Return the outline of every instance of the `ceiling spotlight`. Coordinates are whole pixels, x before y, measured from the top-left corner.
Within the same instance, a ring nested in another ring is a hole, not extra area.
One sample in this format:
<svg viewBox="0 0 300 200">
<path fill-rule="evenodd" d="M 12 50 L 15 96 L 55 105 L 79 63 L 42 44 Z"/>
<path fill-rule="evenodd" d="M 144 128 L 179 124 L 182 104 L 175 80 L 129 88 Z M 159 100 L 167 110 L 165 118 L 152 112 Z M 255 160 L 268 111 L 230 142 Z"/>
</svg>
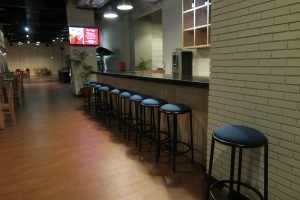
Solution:
<svg viewBox="0 0 300 200">
<path fill-rule="evenodd" d="M 27 41 L 27 43 L 30 43 L 30 41 Z"/>
<path fill-rule="evenodd" d="M 55 39 L 60 39 L 58 37 Z"/>
<path fill-rule="evenodd" d="M 27 37 L 29 37 L 28 33 L 26 36 Z"/>
<path fill-rule="evenodd" d="M 55 40 L 56 39 L 53 39 L 53 43 Z"/>
<path fill-rule="evenodd" d="M 129 0 L 121 0 L 118 5 L 117 8 L 120 10 L 129 10 L 133 8 L 133 7 L 130 2 Z"/>
<path fill-rule="evenodd" d="M 29 28 L 27 27 L 25 27 L 25 31 L 28 32 L 29 30 Z"/>
<path fill-rule="evenodd" d="M 113 10 L 111 6 L 109 6 L 107 10 L 105 12 L 103 16 L 106 18 L 116 18 L 118 16 L 116 12 Z"/>
</svg>

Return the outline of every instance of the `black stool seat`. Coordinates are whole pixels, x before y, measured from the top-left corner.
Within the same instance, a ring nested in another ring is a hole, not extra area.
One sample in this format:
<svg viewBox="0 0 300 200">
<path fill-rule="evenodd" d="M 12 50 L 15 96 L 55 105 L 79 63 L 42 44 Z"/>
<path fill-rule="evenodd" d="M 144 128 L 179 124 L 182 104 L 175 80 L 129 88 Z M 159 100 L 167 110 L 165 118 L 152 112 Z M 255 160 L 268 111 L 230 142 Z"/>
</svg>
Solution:
<svg viewBox="0 0 300 200">
<path fill-rule="evenodd" d="M 159 98 L 149 98 L 144 100 L 143 100 L 141 104 L 144 106 L 153 107 L 160 107 L 168 103 L 166 100 Z"/>
<path fill-rule="evenodd" d="M 106 121 L 106 114 L 109 114 L 110 116 L 111 107 L 110 109 L 111 103 L 110 96 L 108 94 L 110 91 L 114 89 L 115 88 L 109 85 L 103 85 L 98 89 L 98 93 L 99 99 L 98 98 L 99 106 L 99 111 L 98 109 L 99 118 L 100 120 L 102 116 L 104 120 L 104 124 Z"/>
<path fill-rule="evenodd" d="M 121 131 L 121 113 L 119 101 L 119 95 L 124 92 L 126 92 L 129 90 L 125 89 L 118 89 L 116 88 L 110 91 L 111 108 L 109 122 L 110 128 L 111 126 L 111 121 L 112 119 L 115 115 L 116 114 L 118 122 L 118 126 L 120 133 Z M 114 98 L 114 102 L 113 100 Z"/>
<path fill-rule="evenodd" d="M 183 114 L 187 113 L 191 111 L 190 107 L 184 104 L 176 103 L 174 104 L 167 104 L 163 105 L 160 109 L 160 111 L 171 114 L 171 113 L 174 114 Z"/>
<path fill-rule="evenodd" d="M 113 94 L 118 95 L 122 93 L 122 92 L 126 92 L 129 90 L 123 89 L 113 89 L 113 91 L 112 89 L 110 93 Z"/>
<path fill-rule="evenodd" d="M 155 143 L 153 144 L 157 144 L 157 140 L 158 130 L 156 127 L 156 122 L 154 121 L 158 120 L 158 116 L 156 120 L 155 118 L 154 109 L 158 109 L 162 106 L 168 103 L 165 99 L 157 98 L 150 98 L 146 99 L 141 102 L 141 106 L 143 107 L 143 113 L 146 113 L 146 108 L 149 108 L 150 110 L 150 123 L 149 125 L 145 123 L 144 124 L 148 125 L 150 128 L 146 131 L 145 131 L 143 135 L 142 135 L 147 142 L 150 142 L 150 144 Z M 165 141 L 169 139 L 169 137 L 168 133 L 161 131 L 160 130 L 160 134 L 164 134 L 165 136 L 163 140 L 159 140 L 162 142 Z M 144 120 L 146 123 L 146 118 L 144 115 Z M 146 130 L 146 127 L 143 129 Z"/>
<path fill-rule="evenodd" d="M 120 123 L 122 127 L 123 125 L 124 133 L 124 138 L 126 138 L 126 127 L 128 127 L 129 129 L 131 118 L 131 114 L 130 107 L 129 98 L 134 95 L 139 94 L 139 93 L 131 91 L 126 91 L 119 94 L 120 102 Z M 127 112 L 126 105 L 126 101 L 129 105 L 129 112 Z M 125 100 L 127 99 L 127 101 Z M 129 120 L 129 124 L 128 122 Z M 120 130 L 122 130 L 121 128 Z M 130 139 L 129 137 L 128 139 Z"/>
<path fill-rule="evenodd" d="M 140 138 L 140 153 L 141 151 L 141 140 L 143 132 L 147 130 L 144 129 L 146 128 L 146 124 L 143 124 L 143 113 L 142 111 L 140 102 L 141 102 L 146 99 L 151 98 L 151 96 L 150 95 L 142 94 L 135 94 L 129 97 L 129 118 L 130 116 L 128 131 L 128 138 L 130 141 L 130 133 L 131 129 L 135 127 L 136 137 L 135 142 L 136 140 L 136 147 L 138 144 L 138 138 Z M 131 107 L 132 109 L 131 103 L 134 102 L 134 107 L 135 115 L 133 118 Z M 135 120 L 135 124 L 132 123 L 132 120 Z"/>
<path fill-rule="evenodd" d="M 212 138 L 210 159 L 208 175 L 208 185 L 206 193 L 206 200 L 208 200 L 210 196 L 214 199 L 216 199 L 212 191 L 213 188 L 219 186 L 224 186 L 224 184 L 229 184 L 229 190 L 228 195 L 225 199 L 240 199 L 240 187 L 243 186 L 253 191 L 262 200 L 268 200 L 268 141 L 266 137 L 259 131 L 255 129 L 246 126 L 238 125 L 228 125 L 217 128 L 213 133 Z M 264 197 L 259 190 L 255 188 L 251 185 L 247 183 L 241 182 L 242 154 L 243 148 L 256 148 L 259 147 L 264 147 Z M 220 143 L 231 147 L 231 153 L 230 180 L 220 180 L 215 182 L 211 185 L 211 179 L 213 160 L 215 140 Z M 239 149 L 238 164 L 238 171 L 237 182 L 235 179 L 234 181 L 235 151 L 237 147 Z M 237 186 L 237 191 L 234 193 L 233 186 L 235 183 Z"/>
<path fill-rule="evenodd" d="M 162 151 L 169 154 L 172 154 L 173 160 L 173 171 L 175 174 L 176 170 L 176 156 L 179 155 L 185 154 L 191 151 L 191 161 L 193 165 L 194 163 L 194 157 L 193 140 L 192 119 L 192 112 L 189 106 L 184 104 L 178 103 L 174 103 L 170 104 L 166 104 L 160 107 L 159 110 L 159 123 L 160 121 L 160 113 L 166 113 L 167 115 L 168 133 L 169 139 L 165 141 L 160 141 L 161 134 L 160 133 L 160 126 L 159 129 L 157 151 L 156 162 L 158 162 L 158 158 L 160 157 L 160 151 Z M 185 142 L 177 140 L 177 115 L 181 115 L 179 114 L 189 114 L 190 116 L 189 124 L 190 128 L 190 143 Z M 171 138 L 171 135 L 169 125 L 169 115 L 173 115 L 173 138 Z M 178 144 L 180 144 L 185 147 L 185 150 L 179 150 L 178 148 Z"/>
<path fill-rule="evenodd" d="M 215 130 L 213 134 L 216 140 L 217 138 L 219 142 L 229 143 L 231 145 L 247 148 L 258 147 L 263 146 L 267 142 L 267 138 L 260 132 L 255 129 L 249 127 L 238 125 L 230 125 L 226 126 L 223 126 Z"/>
</svg>

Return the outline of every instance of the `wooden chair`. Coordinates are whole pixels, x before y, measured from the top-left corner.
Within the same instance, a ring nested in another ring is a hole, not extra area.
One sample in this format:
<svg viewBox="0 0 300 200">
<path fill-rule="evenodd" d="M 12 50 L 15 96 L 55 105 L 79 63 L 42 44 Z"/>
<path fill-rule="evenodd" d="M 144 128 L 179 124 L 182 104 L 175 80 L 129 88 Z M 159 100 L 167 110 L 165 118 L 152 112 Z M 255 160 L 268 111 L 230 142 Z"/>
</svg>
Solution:
<svg viewBox="0 0 300 200">
<path fill-rule="evenodd" d="M 11 115 L 11 119 L 12 125 L 15 125 L 16 121 L 15 111 L 14 106 L 13 87 L 12 82 L 4 82 L 3 80 L 3 76 L 0 76 L 0 82 L 1 98 L 0 98 L 2 110 L 1 108 L 3 115 Z M 2 127 L 2 125 L 0 120 L 1 129 Z M 5 125 L 4 126 L 5 128 Z"/>
<path fill-rule="evenodd" d="M 23 78 L 19 75 L 13 75 L 14 81 L 12 82 L 13 84 L 13 96 L 14 98 L 18 98 L 19 99 L 19 103 L 21 106 L 21 93 L 20 80 Z"/>
<path fill-rule="evenodd" d="M 30 78 L 30 69 L 29 68 L 25 68 L 27 69 L 25 70 L 27 74 L 27 78 Z"/>
<path fill-rule="evenodd" d="M 51 74 L 51 68 L 50 67 L 45 69 L 47 69 L 47 76 L 50 76 Z"/>
</svg>

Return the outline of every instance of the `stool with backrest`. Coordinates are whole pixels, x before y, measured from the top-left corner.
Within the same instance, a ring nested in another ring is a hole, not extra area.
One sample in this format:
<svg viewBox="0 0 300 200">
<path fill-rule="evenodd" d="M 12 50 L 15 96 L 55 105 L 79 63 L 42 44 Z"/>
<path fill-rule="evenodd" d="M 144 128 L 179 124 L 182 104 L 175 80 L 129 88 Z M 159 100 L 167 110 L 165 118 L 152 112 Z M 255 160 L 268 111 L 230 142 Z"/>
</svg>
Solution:
<svg viewBox="0 0 300 200">
<path fill-rule="evenodd" d="M 160 110 L 158 117 L 159 122 L 158 131 L 158 136 L 156 162 L 158 162 L 160 155 L 160 151 L 162 151 L 166 153 L 171 154 L 173 159 L 173 171 L 175 174 L 176 170 L 176 158 L 178 155 L 182 155 L 187 153 L 191 151 L 191 161 L 193 165 L 194 163 L 194 158 L 193 139 L 192 118 L 192 112 L 189 106 L 179 103 L 176 103 L 172 104 L 166 104 L 160 107 L 159 112 Z M 188 143 L 183 141 L 179 141 L 177 138 L 178 115 L 182 115 L 180 114 L 189 114 L 190 138 L 190 142 Z M 161 136 L 160 129 L 160 125 L 161 113 L 164 113 L 168 115 L 172 115 L 173 119 L 173 134 L 170 133 L 169 123 L 169 117 L 167 117 L 167 122 L 169 139 L 165 141 L 160 141 Z M 182 149 L 178 149 L 178 144 L 183 145 Z M 173 136 L 172 138 L 170 137 Z"/>
<path fill-rule="evenodd" d="M 111 121 L 115 114 L 116 114 L 118 122 L 118 128 L 120 132 L 122 131 L 121 128 L 121 113 L 119 101 L 119 96 L 122 92 L 126 92 L 129 90 L 123 89 L 112 89 L 110 93 L 110 99 L 111 109 L 110 111 L 109 124 L 111 128 Z"/>
<path fill-rule="evenodd" d="M 150 95 L 142 94 L 134 94 L 136 95 L 132 95 L 129 99 L 129 111 L 130 115 L 128 130 L 128 140 L 130 140 L 130 137 L 131 129 L 135 127 L 136 139 L 135 138 L 136 146 L 137 146 L 139 142 L 139 150 L 141 153 L 141 148 L 142 144 L 141 143 L 143 132 L 147 131 L 144 129 L 146 126 L 145 121 L 141 120 L 143 119 L 143 110 L 141 107 L 141 102 L 146 99 L 151 98 L 151 96 Z M 132 112 L 132 102 L 133 104 L 134 114 L 133 116 Z M 135 124 L 133 124 L 133 121 L 135 121 Z M 137 141 L 139 140 L 140 142 Z"/>
<path fill-rule="evenodd" d="M 142 137 L 151 144 L 153 144 L 151 143 L 157 144 L 157 138 L 158 130 L 156 126 L 159 122 L 157 124 L 156 122 L 158 119 L 158 113 L 159 113 L 158 109 L 162 106 L 168 103 L 166 100 L 159 98 L 149 98 L 142 101 L 141 104 L 143 111 L 144 116 L 143 117 L 143 124 L 144 128 L 142 129 L 143 131 L 140 135 L 140 140 L 139 144 L 140 150 L 141 153 L 142 141 Z M 165 134 L 166 138 L 165 136 L 163 140 L 160 139 L 161 143 L 162 142 L 168 139 L 169 137 L 167 133 L 160 131 L 160 135 Z M 150 122 L 148 125 L 146 114 L 147 113 L 147 109 L 150 110 L 150 119 L 148 119 Z M 155 111 L 157 111 L 157 118 L 155 118 Z"/>
<path fill-rule="evenodd" d="M 210 195 L 214 199 L 216 199 L 212 192 L 213 188 L 224 185 L 225 184 L 229 184 L 229 191 L 226 199 L 241 199 L 240 191 L 240 187 L 243 186 L 251 190 L 262 200 L 268 200 L 268 141 L 266 137 L 259 131 L 249 127 L 240 125 L 228 125 L 217 128 L 213 133 L 212 137 L 210 159 L 209 163 L 208 178 L 208 184 L 206 194 L 206 200 L 209 200 Z M 255 188 L 249 184 L 241 182 L 241 175 L 242 161 L 243 149 L 252 148 L 257 148 L 260 147 L 264 147 L 264 196 Z M 230 180 L 222 180 L 211 183 L 212 175 L 213 158 L 214 152 L 215 141 L 227 146 L 231 147 L 230 175 Z M 238 170 L 237 181 L 234 180 L 235 154 L 235 149 L 239 149 L 238 164 Z M 236 185 L 237 190 L 235 193 L 233 186 Z"/>
<path fill-rule="evenodd" d="M 126 132 L 128 125 L 129 127 L 129 121 L 133 118 L 129 115 L 131 115 L 131 112 L 129 112 L 129 98 L 134 95 L 139 93 L 135 92 L 129 91 L 126 91 L 121 93 L 120 92 L 119 99 L 120 107 L 121 125 L 121 129 L 123 129 L 124 138 L 126 138 Z"/>
<path fill-rule="evenodd" d="M 13 125 L 15 125 L 16 121 L 15 111 L 14 104 L 13 89 L 12 82 L 3 82 L 3 77 L 0 77 L 1 98 L 2 109 L 3 115 L 10 115 L 11 117 L 12 126 Z"/>
</svg>

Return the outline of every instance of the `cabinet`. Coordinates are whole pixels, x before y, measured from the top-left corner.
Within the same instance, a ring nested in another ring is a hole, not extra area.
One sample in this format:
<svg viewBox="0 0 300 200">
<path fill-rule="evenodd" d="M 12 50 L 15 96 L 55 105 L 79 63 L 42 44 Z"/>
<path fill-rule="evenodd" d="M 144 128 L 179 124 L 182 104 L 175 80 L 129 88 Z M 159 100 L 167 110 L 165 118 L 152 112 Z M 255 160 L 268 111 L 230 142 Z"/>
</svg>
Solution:
<svg viewBox="0 0 300 200">
<path fill-rule="evenodd" d="M 183 24 L 182 31 L 183 29 L 183 48 L 205 48 L 210 46 L 210 16 L 211 4 L 211 0 L 182 0 L 182 6 L 183 12 L 182 16 Z"/>
</svg>

